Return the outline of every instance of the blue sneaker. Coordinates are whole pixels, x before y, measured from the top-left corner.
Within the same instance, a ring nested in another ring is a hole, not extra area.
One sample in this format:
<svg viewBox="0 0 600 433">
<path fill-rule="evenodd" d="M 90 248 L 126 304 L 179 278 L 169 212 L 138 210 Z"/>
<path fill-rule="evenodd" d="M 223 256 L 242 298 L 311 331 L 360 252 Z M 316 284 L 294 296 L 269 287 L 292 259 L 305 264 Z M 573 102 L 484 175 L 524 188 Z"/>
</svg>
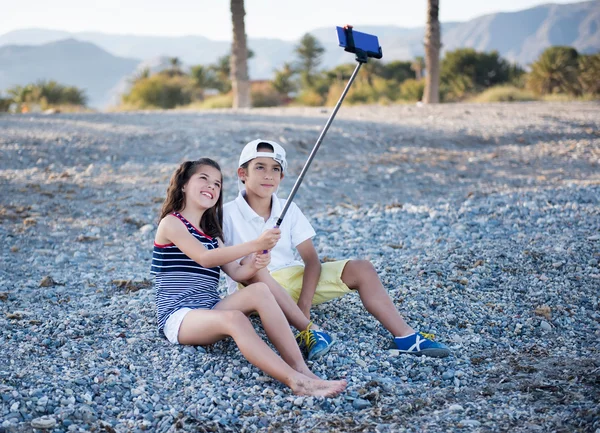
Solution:
<svg viewBox="0 0 600 433">
<path fill-rule="evenodd" d="M 404 353 L 419 356 L 425 356 L 441 358 L 449 356 L 451 352 L 446 346 L 440 343 L 433 341 L 434 336 L 433 334 L 419 333 L 415 333 L 405 337 L 395 337 L 394 340 L 397 350 L 391 350 L 397 354 Z"/>
<path fill-rule="evenodd" d="M 306 330 L 302 331 L 296 335 L 296 340 L 301 348 L 308 352 L 308 360 L 318 359 L 327 353 L 330 349 L 334 342 L 331 336 L 322 330 L 312 330 L 308 328 L 312 325 L 312 321 L 308 326 Z"/>
</svg>

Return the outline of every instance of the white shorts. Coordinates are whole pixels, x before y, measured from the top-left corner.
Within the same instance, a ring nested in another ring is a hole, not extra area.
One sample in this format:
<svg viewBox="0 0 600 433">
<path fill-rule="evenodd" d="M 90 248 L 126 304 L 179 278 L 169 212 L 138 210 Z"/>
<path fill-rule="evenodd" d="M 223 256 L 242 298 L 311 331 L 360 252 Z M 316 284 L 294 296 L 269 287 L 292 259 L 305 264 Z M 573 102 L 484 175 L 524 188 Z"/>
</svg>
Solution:
<svg viewBox="0 0 600 433">
<path fill-rule="evenodd" d="M 185 316 L 188 312 L 193 310 L 190 308 L 184 307 L 177 310 L 169 316 L 165 324 L 163 331 L 166 337 L 171 343 L 175 344 L 179 344 L 178 337 L 180 326 Z"/>
</svg>

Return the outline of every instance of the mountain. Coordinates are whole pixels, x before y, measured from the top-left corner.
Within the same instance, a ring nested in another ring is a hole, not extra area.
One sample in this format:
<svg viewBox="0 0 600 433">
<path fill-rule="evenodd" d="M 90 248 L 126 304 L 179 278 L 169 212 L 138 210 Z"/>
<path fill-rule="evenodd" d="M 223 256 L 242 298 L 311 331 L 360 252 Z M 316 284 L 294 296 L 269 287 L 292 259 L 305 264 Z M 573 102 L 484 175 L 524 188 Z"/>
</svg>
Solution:
<svg viewBox="0 0 600 433">
<path fill-rule="evenodd" d="M 517 12 L 492 14 L 480 17 L 454 27 L 443 33 L 444 50 L 452 50 L 463 47 L 471 47 L 479 51 L 497 50 L 501 55 L 509 60 L 525 66 L 534 61 L 545 48 L 556 45 L 572 46 L 582 53 L 594 53 L 600 51 L 600 0 L 569 4 L 549 4 Z"/>
<path fill-rule="evenodd" d="M 136 59 L 123 58 L 112 55 L 95 45 L 88 42 L 83 42 L 73 39 L 67 39 L 38 46 L 28 46 L 12 45 L 0 47 L 0 89 L 4 90 L 15 85 L 22 85 L 41 80 L 55 80 L 62 84 L 76 86 L 85 90 L 90 106 L 97 107 L 103 107 L 107 105 L 111 97 L 112 90 L 124 76 L 131 74 L 139 63 Z"/>
<path fill-rule="evenodd" d="M 212 40 L 202 36 L 169 37 L 107 34 L 92 32 L 70 33 L 56 30 L 24 29 L 0 35 L 0 90 L 14 84 L 26 84 L 27 80 L 48 79 L 53 78 L 69 85 L 78 85 L 87 89 L 93 106 L 101 107 L 116 100 L 116 93 L 126 88 L 127 79 L 140 61 L 152 64 L 164 63 L 164 57 L 178 57 L 185 66 L 212 63 L 230 51 L 230 42 Z M 452 22 L 442 23 L 443 52 L 465 47 L 471 47 L 480 51 L 496 50 L 504 57 L 525 67 L 536 59 L 545 48 L 554 45 L 574 46 L 581 53 L 600 52 L 600 0 L 579 3 L 563 4 L 547 4 L 520 11 L 485 15 L 466 22 Z M 356 26 L 357 30 L 378 35 L 384 54 L 384 61 L 407 60 L 423 55 L 424 27 L 404 28 L 392 26 Z M 248 46 L 256 55 L 248 62 L 251 79 L 271 79 L 275 69 L 294 60 L 294 50 L 297 43 L 275 39 L 249 39 Z M 329 28 L 318 28 L 309 32 L 321 41 L 326 50 L 322 58 L 322 68 L 331 68 L 342 63 L 353 62 L 353 57 L 338 47 L 336 30 L 333 25 Z M 57 47 L 63 47 L 61 61 L 55 58 Z M 110 95 L 102 94 L 99 89 L 113 89 Z"/>
</svg>

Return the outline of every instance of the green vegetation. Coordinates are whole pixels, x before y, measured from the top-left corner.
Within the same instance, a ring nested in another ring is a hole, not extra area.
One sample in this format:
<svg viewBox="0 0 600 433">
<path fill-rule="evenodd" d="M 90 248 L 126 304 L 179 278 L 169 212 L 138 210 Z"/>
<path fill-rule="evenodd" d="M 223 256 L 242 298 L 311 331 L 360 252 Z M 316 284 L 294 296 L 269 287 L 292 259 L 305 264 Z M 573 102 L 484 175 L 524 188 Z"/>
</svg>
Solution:
<svg viewBox="0 0 600 433">
<path fill-rule="evenodd" d="M 496 85 L 516 82 L 524 72 L 521 68 L 502 59 L 496 51 L 488 53 L 478 52 L 473 49 L 467 48 L 448 52 L 441 63 L 441 93 L 444 101 L 458 101 Z"/>
<path fill-rule="evenodd" d="M 512 85 L 500 85 L 489 88 L 468 101 L 481 103 L 492 102 L 505 102 L 532 101 L 540 99 L 530 91 L 516 87 Z"/>
<path fill-rule="evenodd" d="M 447 52 L 441 62 L 440 95 L 442 101 L 501 102 L 540 100 L 544 101 L 591 100 L 600 98 L 600 53 L 588 55 L 580 54 L 572 47 L 556 47 L 547 48 L 531 66 L 529 73 L 504 59 L 495 51 L 487 53 L 468 48 Z M 119 110 L 138 109 L 169 109 L 179 107 L 196 109 L 231 108 L 233 100 L 230 72 L 230 55 L 224 55 L 211 65 L 194 65 L 186 71 L 177 57 L 170 58 L 164 70 L 154 73 L 145 68 L 131 79 L 129 91 L 123 95 Z M 254 107 L 266 107 L 286 105 L 333 106 L 338 100 L 357 64 L 351 63 L 340 65 L 330 70 L 319 70 L 324 49 L 313 35 L 305 34 L 295 49 L 296 59 L 276 70 L 273 80 L 251 81 L 251 95 Z M 345 100 L 346 104 L 387 104 L 422 101 L 426 82 L 423 57 L 418 57 L 411 61 L 394 61 L 387 63 L 372 61 L 363 66 Z M 51 81 L 41 81 L 27 86 L 15 86 L 0 95 L 0 112 L 10 110 L 21 112 L 54 108 L 63 111 L 85 110 L 86 98 L 83 90 Z"/>
<path fill-rule="evenodd" d="M 577 97 L 587 95 L 593 97 L 600 96 L 600 53 L 592 55 L 580 55 L 574 48 L 557 46 L 546 49 L 540 56 L 537 61 L 532 64 L 531 71 L 526 80 L 526 86 L 538 95 L 554 95 L 559 94 Z"/>
<path fill-rule="evenodd" d="M 65 111 L 76 111 L 84 109 L 86 104 L 86 97 L 84 91 L 74 86 L 67 86 L 60 84 L 55 81 L 39 81 L 39 82 L 22 86 L 14 86 L 6 91 L 7 97 L 0 97 L 0 111 L 7 111 L 12 105 L 17 112 L 28 112 L 36 109 L 45 110 L 50 108 Z"/>
</svg>

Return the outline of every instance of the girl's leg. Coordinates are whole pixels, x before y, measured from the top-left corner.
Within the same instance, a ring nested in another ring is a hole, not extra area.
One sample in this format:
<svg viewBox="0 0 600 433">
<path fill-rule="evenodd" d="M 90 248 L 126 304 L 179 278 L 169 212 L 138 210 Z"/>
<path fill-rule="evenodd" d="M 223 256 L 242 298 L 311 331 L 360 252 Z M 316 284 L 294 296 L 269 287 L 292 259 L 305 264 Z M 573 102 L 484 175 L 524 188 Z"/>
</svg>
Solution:
<svg viewBox="0 0 600 433">
<path fill-rule="evenodd" d="M 291 325 L 298 330 L 302 331 L 306 329 L 310 322 L 289 294 L 271 275 L 268 269 L 264 268 L 257 272 L 255 276 L 248 282 L 255 283 L 261 282 L 266 284 L 275 298 L 280 308 Z M 315 326 L 312 326 L 311 329 L 319 329 Z"/>
<path fill-rule="evenodd" d="M 346 264 L 341 277 L 342 281 L 351 289 L 357 290 L 364 306 L 394 337 L 406 336 L 415 332 L 406 322 L 399 312 L 383 286 L 379 277 L 374 267 L 369 261 L 363 260 L 351 260 Z"/>
<path fill-rule="evenodd" d="M 326 381 L 312 379 L 293 369 L 270 349 L 266 343 L 257 335 L 248 319 L 242 312 L 234 310 L 192 310 L 187 314 L 182 322 L 179 330 L 178 339 L 181 344 L 204 345 L 213 343 L 228 336 L 233 338 L 246 359 L 260 369 L 291 388 L 293 392 L 300 395 L 333 396 L 339 394 L 346 386 L 346 381 Z"/>
<path fill-rule="evenodd" d="M 257 310 L 260 317 L 267 336 L 277 349 L 286 363 L 296 370 L 310 377 L 318 379 L 318 377 L 311 372 L 306 364 L 296 341 L 290 329 L 286 318 L 269 288 L 263 283 L 254 283 L 239 291 L 225 298 L 215 306 L 215 310 L 237 310 L 247 314 Z"/>
</svg>

